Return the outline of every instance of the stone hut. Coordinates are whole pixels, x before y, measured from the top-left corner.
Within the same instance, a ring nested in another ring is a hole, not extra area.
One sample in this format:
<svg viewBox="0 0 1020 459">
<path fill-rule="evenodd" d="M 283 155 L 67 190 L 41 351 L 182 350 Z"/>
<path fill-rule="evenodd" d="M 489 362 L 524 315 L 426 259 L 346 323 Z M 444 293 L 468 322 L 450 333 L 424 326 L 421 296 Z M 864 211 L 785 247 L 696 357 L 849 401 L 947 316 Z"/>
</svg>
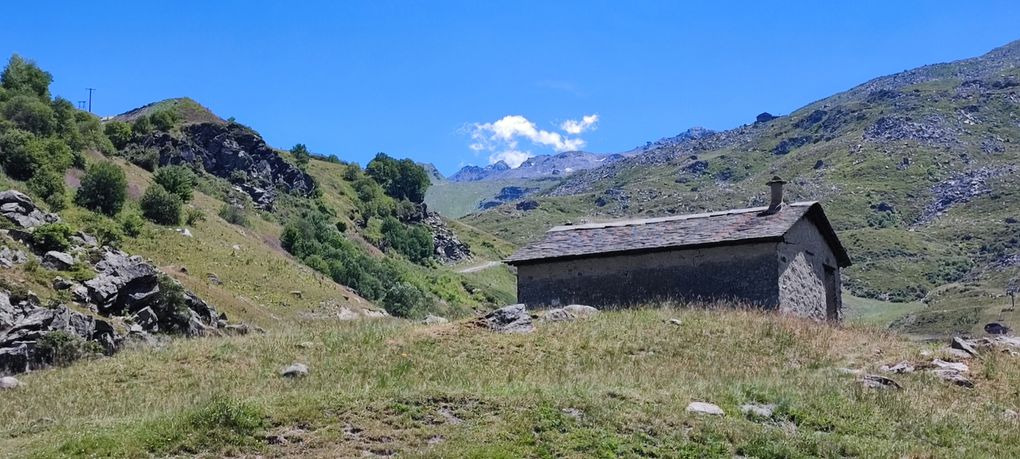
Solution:
<svg viewBox="0 0 1020 459">
<path fill-rule="evenodd" d="M 734 300 L 818 320 L 841 320 L 842 312 L 840 269 L 850 265 L 851 261 L 819 204 L 815 202 L 783 203 L 783 181 L 776 177 L 770 182 L 772 199 L 769 206 L 657 218 L 553 227 L 543 239 L 519 250 L 505 261 L 517 268 L 519 302 L 535 307 L 577 303 L 611 308 L 664 300 Z"/>
</svg>

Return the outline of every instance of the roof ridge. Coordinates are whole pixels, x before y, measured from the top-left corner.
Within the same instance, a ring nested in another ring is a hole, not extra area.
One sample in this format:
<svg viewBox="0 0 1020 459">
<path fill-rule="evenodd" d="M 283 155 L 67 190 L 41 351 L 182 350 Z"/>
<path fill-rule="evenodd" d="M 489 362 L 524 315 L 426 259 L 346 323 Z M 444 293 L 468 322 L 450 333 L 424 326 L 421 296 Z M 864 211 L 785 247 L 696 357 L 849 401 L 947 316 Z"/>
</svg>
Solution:
<svg viewBox="0 0 1020 459">
<path fill-rule="evenodd" d="M 761 212 L 768 209 L 768 205 L 759 207 L 741 208 L 718 211 L 647 218 L 643 219 L 633 219 L 619 220 L 597 223 L 589 223 L 577 225 L 560 225 L 549 229 L 546 233 L 578 230 L 599 229 L 614 227 L 635 226 L 684 220 L 688 220 L 746 213 L 754 213 Z M 804 201 L 786 204 L 792 207 L 809 207 L 818 201 Z"/>
</svg>

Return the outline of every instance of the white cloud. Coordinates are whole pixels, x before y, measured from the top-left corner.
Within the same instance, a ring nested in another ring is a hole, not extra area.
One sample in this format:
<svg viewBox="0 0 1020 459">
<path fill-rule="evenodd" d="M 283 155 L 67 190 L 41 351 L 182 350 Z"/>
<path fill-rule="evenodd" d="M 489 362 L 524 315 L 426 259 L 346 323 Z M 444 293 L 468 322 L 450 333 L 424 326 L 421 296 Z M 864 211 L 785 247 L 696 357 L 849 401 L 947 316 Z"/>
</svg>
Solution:
<svg viewBox="0 0 1020 459">
<path fill-rule="evenodd" d="M 593 130 L 597 128 L 597 123 L 600 117 L 596 114 L 584 115 L 581 120 L 567 120 L 562 123 L 560 128 L 568 134 L 577 135 L 589 130 Z"/>
<path fill-rule="evenodd" d="M 503 161 L 512 168 L 517 168 L 528 159 L 534 155 L 529 152 L 513 150 L 501 151 L 503 152 L 494 153 L 489 156 L 489 160 L 490 164 L 494 164 L 500 161 Z"/>
<path fill-rule="evenodd" d="M 577 135 L 595 128 L 599 118 L 596 114 L 582 116 L 581 120 L 568 120 L 561 124 L 560 129 L 567 134 L 539 129 L 533 122 L 520 115 L 508 115 L 494 122 L 476 123 L 466 127 L 472 141 L 468 148 L 477 153 L 485 151 L 489 152 L 489 160 L 491 164 L 501 160 L 516 168 L 533 154 L 519 147 L 521 141 L 525 141 L 538 148 L 550 148 L 557 152 L 579 150 L 587 143 Z"/>
</svg>

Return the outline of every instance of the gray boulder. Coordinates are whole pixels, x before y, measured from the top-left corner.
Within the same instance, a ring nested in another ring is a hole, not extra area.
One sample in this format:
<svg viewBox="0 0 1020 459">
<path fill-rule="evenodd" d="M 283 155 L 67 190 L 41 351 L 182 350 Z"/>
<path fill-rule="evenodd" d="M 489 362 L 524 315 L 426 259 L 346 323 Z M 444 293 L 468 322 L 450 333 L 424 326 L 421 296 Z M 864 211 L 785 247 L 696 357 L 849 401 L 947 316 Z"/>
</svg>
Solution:
<svg viewBox="0 0 1020 459">
<path fill-rule="evenodd" d="M 132 315 L 132 320 L 144 330 L 154 332 L 159 332 L 159 319 L 155 312 L 150 307 L 146 307 Z"/>
<path fill-rule="evenodd" d="M 94 278 L 85 282 L 89 292 L 90 302 L 97 305 L 101 313 L 120 313 L 127 302 L 136 303 L 145 298 L 144 291 L 150 295 L 158 291 L 158 279 L 156 269 L 139 257 L 133 257 L 119 250 L 106 248 L 102 255 L 102 260 L 95 264 L 97 274 Z"/>
<path fill-rule="evenodd" d="M 65 271 L 71 269 L 75 262 L 74 257 L 67 253 L 56 251 L 49 251 L 44 254 L 42 261 L 42 266 L 47 269 Z"/>
<path fill-rule="evenodd" d="M 20 228 L 32 228 L 49 223 L 54 223 L 60 220 L 55 214 L 44 213 L 38 209 L 31 198 L 24 194 L 15 190 L 0 191 L 0 214 Z"/>
<path fill-rule="evenodd" d="M 701 415 L 724 416 L 725 412 L 717 405 L 705 402 L 693 401 L 695 402 L 690 402 L 686 409 L 687 412 Z"/>
<path fill-rule="evenodd" d="M 478 321 L 479 325 L 494 331 L 505 333 L 528 333 L 534 330 L 533 321 L 524 304 L 515 304 L 495 310 L 487 314 Z"/>
<path fill-rule="evenodd" d="M 963 351 L 972 356 L 977 356 L 978 352 L 972 343 L 968 342 L 967 340 L 960 337 L 954 337 L 951 342 L 951 348 L 956 349 Z"/>
<path fill-rule="evenodd" d="M 0 377 L 0 390 L 8 390 L 17 388 L 20 384 L 16 378 L 7 376 L 9 377 Z"/>
<path fill-rule="evenodd" d="M 449 322 L 447 319 L 442 317 L 431 314 L 428 314 L 422 323 L 429 325 L 444 324 Z"/>
<path fill-rule="evenodd" d="M 974 383 L 970 380 L 962 375 L 959 371 L 952 369 L 937 369 L 932 371 L 932 373 L 941 379 L 962 387 L 970 388 L 974 388 Z"/>
<path fill-rule="evenodd" d="M 12 268 L 17 265 L 23 264 L 29 261 L 29 256 L 24 252 L 20 250 L 16 250 L 5 246 L 0 248 L 0 267 L 5 268 Z"/>
<path fill-rule="evenodd" d="M 1011 328 L 1001 323 L 995 322 L 985 324 L 984 329 L 986 333 L 994 335 L 1007 335 L 1011 332 Z"/>
<path fill-rule="evenodd" d="M 901 389 L 901 386 L 895 381 L 889 378 L 878 375 L 870 374 L 866 374 L 860 379 L 860 383 L 866 388 L 879 389 Z"/>
<path fill-rule="evenodd" d="M 753 418 L 771 418 L 777 406 L 773 404 L 768 404 L 748 403 L 740 406 L 739 409 L 743 415 Z"/>
<path fill-rule="evenodd" d="M 545 313 L 542 318 L 547 321 L 572 321 L 578 319 L 586 319 L 598 314 L 599 310 L 590 306 L 576 304 L 572 304 L 564 307 L 550 310 Z"/>
</svg>

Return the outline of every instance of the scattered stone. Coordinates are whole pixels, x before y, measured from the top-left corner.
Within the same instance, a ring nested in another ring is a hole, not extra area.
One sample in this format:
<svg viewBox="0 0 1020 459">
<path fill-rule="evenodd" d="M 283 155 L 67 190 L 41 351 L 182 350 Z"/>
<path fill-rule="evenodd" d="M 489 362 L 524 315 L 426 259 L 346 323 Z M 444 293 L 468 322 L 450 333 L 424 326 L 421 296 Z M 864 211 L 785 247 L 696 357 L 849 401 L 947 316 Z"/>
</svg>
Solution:
<svg viewBox="0 0 1020 459">
<path fill-rule="evenodd" d="M 17 388 L 21 384 L 16 378 L 8 376 L 4 377 L 0 377 L 0 390 L 8 390 Z"/>
<path fill-rule="evenodd" d="M 424 324 L 429 325 L 444 324 L 449 322 L 447 319 L 442 317 L 431 314 L 428 314 L 423 321 Z"/>
<path fill-rule="evenodd" d="M 985 324 L 984 329 L 986 333 L 994 335 L 1007 335 L 1011 332 L 1011 328 L 1001 323 L 995 322 Z"/>
<path fill-rule="evenodd" d="M 739 408 L 742 414 L 749 417 L 756 418 L 771 418 L 777 406 L 773 404 L 768 404 L 748 403 L 740 406 Z"/>
<path fill-rule="evenodd" d="M 290 291 L 290 295 L 298 299 L 303 299 L 303 292 L 299 290 L 292 290 L 294 291 Z"/>
<path fill-rule="evenodd" d="M 495 310 L 487 314 L 482 318 L 478 320 L 479 324 L 494 331 L 505 333 L 528 333 L 533 331 L 534 327 L 531 316 L 528 313 L 524 304 L 515 304 Z"/>
<path fill-rule="evenodd" d="M 234 244 L 233 246 L 232 244 L 232 250 L 235 251 L 240 251 L 241 249 L 241 248 L 238 244 Z"/>
<path fill-rule="evenodd" d="M 426 440 L 427 445 L 437 445 L 445 441 L 445 437 L 437 435 L 431 437 Z"/>
<path fill-rule="evenodd" d="M 0 267 L 5 268 L 13 268 L 14 266 L 26 263 L 29 259 L 28 255 L 24 252 L 20 250 L 15 250 L 5 246 L 0 248 Z"/>
<path fill-rule="evenodd" d="M 972 388 L 974 387 L 974 383 L 962 375 L 959 371 L 951 369 L 936 369 L 931 372 L 942 379 L 953 383 L 962 387 Z"/>
<path fill-rule="evenodd" d="M 1011 409 L 1007 409 L 1003 411 L 1003 416 L 1005 419 L 1014 421 L 1018 419 L 1020 419 L 1020 413 L 1019 413 L 1015 410 Z"/>
<path fill-rule="evenodd" d="M 281 371 L 281 376 L 291 378 L 298 378 L 306 376 L 309 372 L 309 368 L 305 364 L 299 363 L 294 363 Z"/>
<path fill-rule="evenodd" d="M 907 361 L 903 361 L 891 366 L 887 365 L 880 366 L 880 371 L 899 374 L 909 373 L 913 373 L 915 369 L 914 365 Z"/>
<path fill-rule="evenodd" d="M 361 315 L 366 318 L 379 318 L 390 317 L 389 313 L 384 310 L 380 309 L 373 309 L 365 308 L 361 310 Z"/>
<path fill-rule="evenodd" d="M 895 381 L 889 378 L 878 375 L 870 374 L 865 374 L 860 380 L 861 384 L 866 388 L 879 389 L 901 389 L 902 387 Z"/>
<path fill-rule="evenodd" d="M 144 330 L 152 332 L 159 332 L 159 318 L 153 310 L 149 307 L 145 307 L 137 312 L 132 317 L 132 321 Z"/>
<path fill-rule="evenodd" d="M 964 359 L 970 359 L 975 356 L 963 350 L 947 347 L 942 349 L 943 353 L 955 358 Z"/>
<path fill-rule="evenodd" d="M 576 408 L 564 408 L 560 411 L 568 416 L 575 419 L 579 419 L 583 416 L 583 412 Z"/>
<path fill-rule="evenodd" d="M 963 363 L 954 362 L 950 362 L 944 361 L 940 359 L 934 359 L 931 364 L 940 369 L 947 369 L 963 373 L 964 372 L 969 372 L 969 368 L 967 364 Z"/>
<path fill-rule="evenodd" d="M 71 269 L 75 262 L 74 257 L 67 253 L 56 251 L 49 251 L 44 254 L 42 261 L 42 267 L 53 270 L 65 271 Z"/>
<path fill-rule="evenodd" d="M 725 414 L 723 410 L 718 406 L 710 403 L 694 401 L 695 402 L 690 402 L 686 409 L 687 413 L 693 413 L 701 415 L 705 415 L 724 416 Z"/>
<path fill-rule="evenodd" d="M 973 346 L 973 345 L 966 340 L 960 337 L 953 337 L 951 344 L 951 348 L 961 350 L 971 355 L 976 357 L 978 354 L 977 350 Z"/>
<path fill-rule="evenodd" d="M 572 321 L 578 319 L 586 319 L 598 314 L 599 310 L 593 307 L 585 305 L 574 304 L 563 307 L 549 310 L 541 318 L 547 321 Z"/>
<path fill-rule="evenodd" d="M 206 274 L 209 282 L 215 285 L 222 285 L 223 283 L 221 280 L 215 273 L 210 272 Z"/>
<path fill-rule="evenodd" d="M 303 349 L 308 349 L 314 347 L 314 343 L 309 341 L 305 341 L 305 342 L 298 343 L 296 346 Z"/>
<path fill-rule="evenodd" d="M 678 325 L 676 326 L 682 325 L 682 321 L 680 319 L 676 318 L 672 318 L 667 321 L 667 322 L 673 325 Z"/>
<path fill-rule="evenodd" d="M 187 228 L 177 228 L 175 231 L 185 237 L 193 237 L 193 236 L 189 229 Z"/>
</svg>

